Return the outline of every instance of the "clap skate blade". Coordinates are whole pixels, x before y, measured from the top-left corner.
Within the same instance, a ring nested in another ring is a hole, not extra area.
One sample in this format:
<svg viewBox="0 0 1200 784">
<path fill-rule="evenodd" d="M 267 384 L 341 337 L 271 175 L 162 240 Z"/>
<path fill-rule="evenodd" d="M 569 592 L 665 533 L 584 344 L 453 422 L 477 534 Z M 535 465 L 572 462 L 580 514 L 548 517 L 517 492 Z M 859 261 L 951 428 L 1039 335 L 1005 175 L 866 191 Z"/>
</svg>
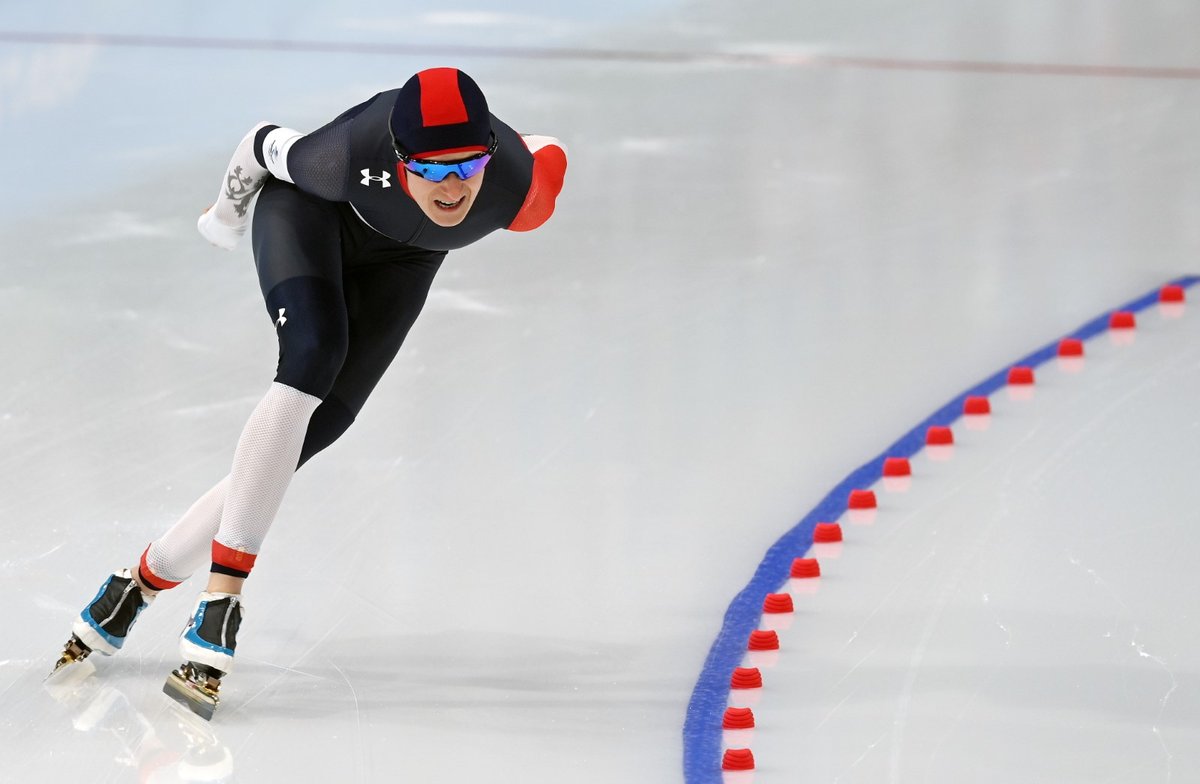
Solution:
<svg viewBox="0 0 1200 784">
<path fill-rule="evenodd" d="M 54 676 L 62 670 L 70 665 L 81 662 L 92 653 L 92 649 L 82 642 L 76 635 L 73 634 L 67 642 L 59 659 L 46 680 Z"/>
<path fill-rule="evenodd" d="M 210 667 L 186 662 L 178 668 L 170 673 L 163 687 L 163 692 L 180 704 L 205 720 L 211 720 L 219 702 L 218 694 L 222 673 Z"/>
</svg>

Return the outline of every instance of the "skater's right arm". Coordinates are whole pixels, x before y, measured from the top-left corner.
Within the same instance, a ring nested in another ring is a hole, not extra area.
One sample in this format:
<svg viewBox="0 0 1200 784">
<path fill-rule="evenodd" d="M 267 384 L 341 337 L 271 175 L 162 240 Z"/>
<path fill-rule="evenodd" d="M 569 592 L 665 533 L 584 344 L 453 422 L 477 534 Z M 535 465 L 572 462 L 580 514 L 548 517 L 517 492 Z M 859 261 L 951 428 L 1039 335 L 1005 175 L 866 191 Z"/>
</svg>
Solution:
<svg viewBox="0 0 1200 784">
<path fill-rule="evenodd" d="M 302 190 L 329 201 L 345 201 L 350 157 L 350 127 L 353 119 L 375 100 L 376 96 L 370 100 L 352 108 L 315 132 L 308 134 L 266 122 L 259 123 L 243 137 L 229 163 L 216 202 L 199 217 L 198 228 L 201 234 L 213 244 L 226 249 L 233 249 L 249 226 L 251 201 L 270 175 L 296 185 Z"/>
<path fill-rule="evenodd" d="M 266 127 L 274 127 L 264 122 L 257 125 L 244 136 L 235 151 L 227 167 L 217 199 L 199 218 L 197 227 L 202 236 L 218 247 L 232 250 L 246 231 L 249 222 L 251 201 L 264 184 L 269 171 L 255 160 L 254 145 L 257 132 Z"/>
</svg>

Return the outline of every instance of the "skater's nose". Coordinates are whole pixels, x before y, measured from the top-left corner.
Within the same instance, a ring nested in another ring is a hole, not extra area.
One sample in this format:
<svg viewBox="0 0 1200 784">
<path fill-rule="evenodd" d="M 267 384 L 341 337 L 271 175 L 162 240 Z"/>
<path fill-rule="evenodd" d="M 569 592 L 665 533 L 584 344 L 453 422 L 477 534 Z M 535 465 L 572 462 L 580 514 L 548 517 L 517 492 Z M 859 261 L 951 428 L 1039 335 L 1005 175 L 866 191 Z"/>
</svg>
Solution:
<svg viewBox="0 0 1200 784">
<path fill-rule="evenodd" d="M 456 198 L 462 195 L 466 191 L 466 186 L 463 180 L 455 173 L 450 173 L 441 183 L 443 192 Z"/>
</svg>

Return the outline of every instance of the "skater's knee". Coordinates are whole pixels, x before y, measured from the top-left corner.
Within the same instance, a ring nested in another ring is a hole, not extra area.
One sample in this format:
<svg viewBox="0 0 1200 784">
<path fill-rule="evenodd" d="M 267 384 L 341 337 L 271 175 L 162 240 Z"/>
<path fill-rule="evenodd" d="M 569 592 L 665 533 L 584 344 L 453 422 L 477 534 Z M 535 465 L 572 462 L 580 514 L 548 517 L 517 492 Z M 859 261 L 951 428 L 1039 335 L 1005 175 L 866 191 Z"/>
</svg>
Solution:
<svg viewBox="0 0 1200 784">
<path fill-rule="evenodd" d="M 333 386 L 345 357 L 345 347 L 334 339 L 323 339 L 318 336 L 306 335 L 303 340 L 281 341 L 280 361 L 275 381 L 321 399 L 325 398 Z"/>
<path fill-rule="evenodd" d="M 268 310 L 274 317 L 279 340 L 279 364 L 275 381 L 322 399 L 328 395 L 344 362 L 348 349 L 348 328 L 344 301 L 338 288 L 324 279 L 307 277 L 288 280 L 275 287 L 268 296 Z"/>
</svg>

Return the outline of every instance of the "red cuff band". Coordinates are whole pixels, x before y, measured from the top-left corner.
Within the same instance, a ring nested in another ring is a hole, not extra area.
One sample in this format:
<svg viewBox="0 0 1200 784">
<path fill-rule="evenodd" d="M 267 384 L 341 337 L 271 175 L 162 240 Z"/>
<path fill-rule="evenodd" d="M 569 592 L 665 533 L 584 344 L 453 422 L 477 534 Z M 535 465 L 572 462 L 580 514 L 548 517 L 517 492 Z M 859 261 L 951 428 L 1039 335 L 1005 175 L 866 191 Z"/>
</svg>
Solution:
<svg viewBox="0 0 1200 784">
<path fill-rule="evenodd" d="M 149 545 L 141 556 L 139 566 L 139 577 L 145 585 L 155 591 L 163 591 L 177 586 L 181 583 L 166 580 L 155 575 L 148 565 L 146 557 L 149 549 Z"/>
<path fill-rule="evenodd" d="M 227 568 L 244 572 L 250 572 L 255 565 L 256 554 L 233 549 L 225 546 L 214 540 L 212 544 L 212 562 Z"/>
</svg>

